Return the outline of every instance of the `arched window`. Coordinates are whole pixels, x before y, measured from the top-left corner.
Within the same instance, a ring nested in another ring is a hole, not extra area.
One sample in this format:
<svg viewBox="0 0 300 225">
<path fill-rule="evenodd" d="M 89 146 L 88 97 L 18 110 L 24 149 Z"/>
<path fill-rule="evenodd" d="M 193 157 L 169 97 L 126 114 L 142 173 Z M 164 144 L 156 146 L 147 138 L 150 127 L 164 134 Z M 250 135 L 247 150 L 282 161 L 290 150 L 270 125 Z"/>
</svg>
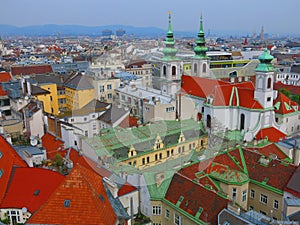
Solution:
<svg viewBox="0 0 300 225">
<path fill-rule="evenodd" d="M 172 66 L 172 76 L 176 76 L 176 66 Z"/>
<path fill-rule="evenodd" d="M 270 89 L 272 84 L 272 80 L 270 76 L 267 81 L 267 88 Z"/>
<path fill-rule="evenodd" d="M 211 128 L 211 116 L 209 115 L 207 115 L 207 127 L 210 128 Z"/>
<path fill-rule="evenodd" d="M 206 73 L 206 68 L 207 66 L 205 62 L 202 67 L 203 74 L 204 73 Z"/>
<path fill-rule="evenodd" d="M 196 75 L 197 71 L 197 64 L 195 62 L 194 67 L 194 72 Z"/>
<path fill-rule="evenodd" d="M 163 69 L 163 75 L 166 76 L 166 66 L 164 64 Z"/>
<path fill-rule="evenodd" d="M 242 113 L 240 116 L 240 130 L 244 130 L 245 128 L 245 115 Z"/>
</svg>

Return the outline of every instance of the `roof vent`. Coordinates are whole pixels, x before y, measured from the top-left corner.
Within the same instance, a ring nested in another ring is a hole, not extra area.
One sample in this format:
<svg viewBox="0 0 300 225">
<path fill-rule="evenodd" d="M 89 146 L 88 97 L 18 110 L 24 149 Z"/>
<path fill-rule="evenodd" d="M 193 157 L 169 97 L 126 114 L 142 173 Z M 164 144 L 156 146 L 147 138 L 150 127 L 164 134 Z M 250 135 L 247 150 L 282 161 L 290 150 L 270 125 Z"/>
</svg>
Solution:
<svg viewBox="0 0 300 225">
<path fill-rule="evenodd" d="M 40 192 L 40 190 L 38 189 L 34 191 L 34 196 L 38 196 Z"/>
<path fill-rule="evenodd" d="M 68 208 L 69 206 L 70 208 L 70 200 L 64 200 L 64 207 Z"/>
</svg>

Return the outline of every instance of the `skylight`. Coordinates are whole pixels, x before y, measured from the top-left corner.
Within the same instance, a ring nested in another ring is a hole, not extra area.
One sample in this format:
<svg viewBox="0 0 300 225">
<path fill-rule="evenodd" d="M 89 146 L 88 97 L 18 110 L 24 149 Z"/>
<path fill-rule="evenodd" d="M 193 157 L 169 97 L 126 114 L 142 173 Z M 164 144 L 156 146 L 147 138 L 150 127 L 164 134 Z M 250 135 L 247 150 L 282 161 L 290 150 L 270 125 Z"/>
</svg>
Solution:
<svg viewBox="0 0 300 225">
<path fill-rule="evenodd" d="M 70 207 L 70 200 L 64 200 L 64 207 Z"/>
</svg>

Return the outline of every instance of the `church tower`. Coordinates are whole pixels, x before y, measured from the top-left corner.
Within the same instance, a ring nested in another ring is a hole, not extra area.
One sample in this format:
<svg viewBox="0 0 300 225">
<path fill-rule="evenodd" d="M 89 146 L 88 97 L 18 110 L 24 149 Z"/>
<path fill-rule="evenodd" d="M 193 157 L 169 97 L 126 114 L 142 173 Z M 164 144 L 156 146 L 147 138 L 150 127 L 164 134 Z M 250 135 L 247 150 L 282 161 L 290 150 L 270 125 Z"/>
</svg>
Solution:
<svg viewBox="0 0 300 225">
<path fill-rule="evenodd" d="M 183 70 L 183 61 L 176 57 L 177 50 L 175 47 L 175 42 L 174 35 L 172 29 L 171 18 L 171 14 L 169 11 L 169 18 L 168 29 L 165 41 L 165 47 L 163 50 L 164 57 L 161 59 L 160 76 L 161 81 L 160 88 L 164 94 L 166 94 L 170 95 L 174 97 L 177 92 L 180 88 L 180 83 L 181 77 Z"/>
<path fill-rule="evenodd" d="M 207 57 L 206 53 L 208 50 L 208 49 L 205 45 L 205 36 L 203 28 L 203 26 L 202 15 L 200 18 L 200 28 L 198 33 L 198 37 L 196 42 L 196 46 L 194 49 L 195 54 L 191 62 L 191 75 L 193 76 L 204 77 L 208 77 L 210 72 L 210 64 L 208 56 Z"/>
<path fill-rule="evenodd" d="M 259 59 L 260 63 L 258 65 L 256 69 L 256 82 L 255 87 L 254 98 L 258 100 L 259 102 L 265 109 L 273 107 L 273 95 L 274 97 L 273 91 L 274 73 L 275 69 L 271 63 L 274 57 L 270 55 L 267 49 L 266 48 L 262 55 L 260 55 L 258 59 Z"/>
<path fill-rule="evenodd" d="M 181 60 L 176 57 L 177 49 L 173 46 L 175 46 L 175 42 L 174 35 L 172 29 L 171 18 L 171 14 L 169 11 L 169 19 L 168 30 L 165 41 L 165 48 L 163 49 L 163 53 L 164 55 L 162 59 L 161 70 L 161 78 L 170 81 L 176 80 L 180 80 L 182 71 Z"/>
</svg>

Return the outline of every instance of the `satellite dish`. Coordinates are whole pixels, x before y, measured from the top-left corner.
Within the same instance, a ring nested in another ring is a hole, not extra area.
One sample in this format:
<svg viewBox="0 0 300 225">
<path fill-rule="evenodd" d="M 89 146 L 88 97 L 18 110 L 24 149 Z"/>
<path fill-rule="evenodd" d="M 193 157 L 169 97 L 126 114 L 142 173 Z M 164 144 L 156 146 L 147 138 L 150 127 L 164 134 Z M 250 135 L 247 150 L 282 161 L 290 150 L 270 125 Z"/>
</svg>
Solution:
<svg viewBox="0 0 300 225">
<path fill-rule="evenodd" d="M 32 146 L 36 146 L 38 143 L 38 141 L 36 139 L 32 139 L 31 141 L 30 139 L 30 143 Z"/>
<path fill-rule="evenodd" d="M 22 213 L 26 213 L 27 212 L 27 208 L 25 207 L 22 208 Z"/>
</svg>

